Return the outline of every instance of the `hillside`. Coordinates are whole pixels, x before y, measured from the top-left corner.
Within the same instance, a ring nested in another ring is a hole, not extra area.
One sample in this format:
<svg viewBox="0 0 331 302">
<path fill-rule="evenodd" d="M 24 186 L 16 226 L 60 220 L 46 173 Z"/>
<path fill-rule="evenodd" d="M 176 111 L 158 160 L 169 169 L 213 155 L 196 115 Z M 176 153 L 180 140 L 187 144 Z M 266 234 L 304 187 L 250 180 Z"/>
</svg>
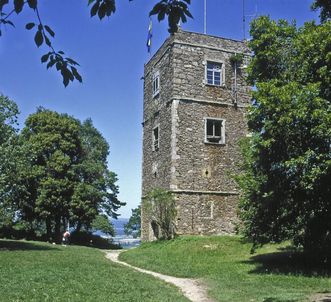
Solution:
<svg viewBox="0 0 331 302">
<path fill-rule="evenodd" d="M 120 260 L 124 261 L 139 267 L 173 276 L 182 277 L 199 278 L 203 279 L 210 289 L 209 293 L 216 301 L 241 302 L 272 302 L 299 302 L 306 301 L 317 293 L 331 292 L 331 270 L 324 267 L 310 266 L 304 259 L 302 254 L 294 252 L 287 244 L 277 245 L 267 245 L 252 255 L 250 252 L 251 244 L 245 242 L 238 236 L 209 237 L 192 236 L 184 237 L 169 241 L 145 243 L 140 247 L 120 254 Z"/>
</svg>

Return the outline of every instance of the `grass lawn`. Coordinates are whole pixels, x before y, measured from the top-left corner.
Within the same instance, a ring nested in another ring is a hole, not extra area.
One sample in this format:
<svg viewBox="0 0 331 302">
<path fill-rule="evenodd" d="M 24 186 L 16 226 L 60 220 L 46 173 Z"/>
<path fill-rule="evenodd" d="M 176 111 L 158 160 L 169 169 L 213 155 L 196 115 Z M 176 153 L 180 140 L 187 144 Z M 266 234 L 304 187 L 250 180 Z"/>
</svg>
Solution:
<svg viewBox="0 0 331 302">
<path fill-rule="evenodd" d="M 244 243 L 240 237 L 206 237 L 188 236 L 169 241 L 146 243 L 140 247 L 121 254 L 120 259 L 137 266 L 159 272 L 175 276 L 184 277 L 202 278 L 210 289 L 209 295 L 218 301 L 245 302 L 261 301 L 276 302 L 307 301 L 308 297 L 315 293 L 322 292 L 331 292 L 331 270 L 322 267 L 312 268 L 307 265 L 302 256 L 290 250 L 284 245 L 268 245 L 258 250 L 256 254 L 250 255 L 251 244 Z"/>
<path fill-rule="evenodd" d="M 95 301 L 109 301 L 113 302 L 120 301 L 187 301 L 176 288 L 154 278 L 112 263 L 105 258 L 104 252 L 92 248 L 73 246 L 67 247 L 36 242 L 0 240 L 0 301 Z"/>
</svg>

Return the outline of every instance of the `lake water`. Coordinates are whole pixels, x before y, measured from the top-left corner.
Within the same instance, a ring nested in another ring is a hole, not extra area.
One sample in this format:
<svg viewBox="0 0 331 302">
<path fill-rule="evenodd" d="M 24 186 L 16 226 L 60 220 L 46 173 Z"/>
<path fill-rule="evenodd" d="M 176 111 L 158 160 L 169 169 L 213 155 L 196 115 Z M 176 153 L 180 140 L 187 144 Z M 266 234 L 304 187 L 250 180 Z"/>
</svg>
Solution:
<svg viewBox="0 0 331 302">
<path fill-rule="evenodd" d="M 127 249 L 135 247 L 140 245 L 140 239 L 134 239 L 130 237 L 127 237 L 124 232 L 124 225 L 130 220 L 126 218 L 118 218 L 117 220 L 112 218 L 112 222 L 114 226 L 115 232 L 115 237 L 112 237 L 114 243 L 121 245 L 124 249 Z M 105 238 L 109 238 L 109 236 L 100 231 L 97 231 L 93 233 L 95 234 Z"/>
</svg>

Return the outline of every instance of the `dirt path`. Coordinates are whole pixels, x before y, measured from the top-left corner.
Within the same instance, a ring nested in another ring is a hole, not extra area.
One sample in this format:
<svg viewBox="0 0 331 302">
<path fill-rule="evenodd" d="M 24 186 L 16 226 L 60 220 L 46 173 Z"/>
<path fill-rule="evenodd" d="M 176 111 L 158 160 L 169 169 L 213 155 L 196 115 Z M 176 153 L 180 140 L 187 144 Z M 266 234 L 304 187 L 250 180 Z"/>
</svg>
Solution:
<svg viewBox="0 0 331 302">
<path fill-rule="evenodd" d="M 122 251 L 115 250 L 117 251 L 113 251 L 106 253 L 106 257 L 112 261 L 119 264 L 124 265 L 140 272 L 151 275 L 172 284 L 181 289 L 185 297 L 194 302 L 212 302 L 215 300 L 210 299 L 207 295 L 207 288 L 202 285 L 200 281 L 193 279 L 184 278 L 180 278 L 169 276 L 154 272 L 139 268 L 118 260 L 118 256 Z"/>
</svg>

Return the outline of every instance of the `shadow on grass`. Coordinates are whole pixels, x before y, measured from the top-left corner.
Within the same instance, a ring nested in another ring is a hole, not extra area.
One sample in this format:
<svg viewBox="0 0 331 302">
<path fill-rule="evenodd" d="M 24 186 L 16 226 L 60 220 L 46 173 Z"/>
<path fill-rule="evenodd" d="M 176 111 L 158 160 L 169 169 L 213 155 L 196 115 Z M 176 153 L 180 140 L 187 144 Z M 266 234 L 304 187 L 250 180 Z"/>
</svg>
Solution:
<svg viewBox="0 0 331 302">
<path fill-rule="evenodd" d="M 22 241 L 1 240 L 0 241 L 0 254 L 2 250 L 3 251 L 19 251 L 30 250 L 28 251 L 35 250 L 51 250 L 57 251 L 61 250 L 56 247 L 50 246 L 49 246 L 31 242 L 23 241 Z"/>
<path fill-rule="evenodd" d="M 312 277 L 320 276 L 321 277 L 331 277 L 331 265 L 329 264 L 313 263 L 304 253 L 296 251 L 290 247 L 288 248 L 280 248 L 278 252 L 257 255 L 251 257 L 248 261 L 244 261 L 244 263 L 253 265 L 256 267 L 249 273 L 262 274 L 275 274 L 296 275 Z"/>
<path fill-rule="evenodd" d="M 294 302 L 298 300 L 289 299 L 291 300 L 285 299 L 287 300 L 275 298 L 269 297 L 271 298 L 266 298 L 262 301 L 265 302 Z"/>
</svg>

